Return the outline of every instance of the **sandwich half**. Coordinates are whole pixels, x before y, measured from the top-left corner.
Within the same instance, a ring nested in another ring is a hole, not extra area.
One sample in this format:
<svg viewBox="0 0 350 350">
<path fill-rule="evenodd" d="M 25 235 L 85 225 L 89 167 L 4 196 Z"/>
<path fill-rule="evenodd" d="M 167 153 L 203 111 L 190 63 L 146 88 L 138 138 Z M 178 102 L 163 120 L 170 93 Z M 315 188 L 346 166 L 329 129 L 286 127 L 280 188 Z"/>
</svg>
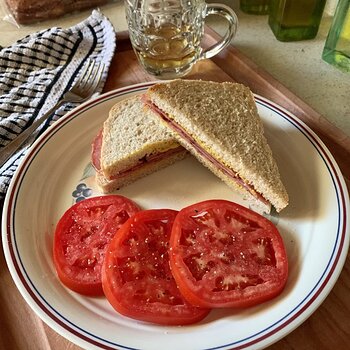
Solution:
<svg viewBox="0 0 350 350">
<path fill-rule="evenodd" d="M 201 162 L 229 186 L 240 192 L 249 203 L 250 207 L 259 212 L 269 213 L 272 205 L 279 212 L 288 205 L 289 198 L 281 179 L 278 167 L 264 133 L 263 125 L 258 113 L 254 97 L 249 88 L 241 84 L 225 82 L 220 83 L 197 80 L 183 80 L 179 79 L 169 82 L 159 83 L 149 88 L 143 97 L 144 103 L 157 114 L 175 138 Z"/>
<path fill-rule="evenodd" d="M 91 155 L 92 163 L 96 171 L 96 182 L 103 193 L 109 193 L 135 181 L 140 178 L 163 168 L 185 157 L 187 151 L 175 140 L 164 126 L 152 116 L 153 112 L 144 107 L 139 95 L 123 100 L 114 105 L 110 111 L 109 116 L 104 123 L 102 128 L 93 141 Z"/>
</svg>

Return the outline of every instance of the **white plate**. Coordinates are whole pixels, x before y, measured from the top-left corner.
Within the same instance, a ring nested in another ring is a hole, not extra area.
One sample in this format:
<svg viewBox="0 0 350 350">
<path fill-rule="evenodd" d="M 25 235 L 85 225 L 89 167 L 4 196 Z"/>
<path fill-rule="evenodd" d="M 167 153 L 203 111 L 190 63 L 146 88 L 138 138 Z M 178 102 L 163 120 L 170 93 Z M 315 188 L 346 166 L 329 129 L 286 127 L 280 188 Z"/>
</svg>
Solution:
<svg viewBox="0 0 350 350">
<path fill-rule="evenodd" d="M 333 287 L 345 261 L 349 242 L 349 200 L 346 186 L 337 165 L 328 150 L 314 133 L 297 118 L 278 106 L 263 98 L 256 96 L 257 105 L 265 126 L 266 135 L 272 148 L 290 197 L 290 205 L 278 216 L 271 218 L 277 225 L 283 237 L 287 249 L 290 267 L 288 283 L 282 294 L 273 300 L 259 306 L 240 311 L 228 310 L 213 310 L 206 319 L 196 325 L 180 327 L 166 327 L 138 322 L 117 314 L 104 298 L 87 298 L 71 292 L 61 285 L 56 276 L 52 260 L 52 242 L 54 227 L 61 215 L 73 202 L 72 194 L 78 185 L 84 183 L 90 190 L 85 191 L 86 196 L 94 195 L 95 191 L 92 171 L 89 166 L 91 141 L 107 117 L 109 109 L 115 102 L 146 89 L 152 83 L 145 83 L 112 91 L 79 107 L 54 124 L 34 145 L 16 173 L 7 195 L 3 215 L 3 245 L 7 262 L 14 281 L 27 302 L 46 323 L 59 333 L 82 347 L 90 349 L 165 349 L 169 350 L 224 349 L 259 349 L 277 341 L 303 322 L 321 303 Z M 168 168 L 146 177 L 123 189 L 118 192 L 131 198 L 145 208 L 158 208 L 165 207 L 177 209 L 201 200 L 212 198 L 223 198 L 243 203 L 241 199 L 193 158 L 189 158 Z"/>
</svg>

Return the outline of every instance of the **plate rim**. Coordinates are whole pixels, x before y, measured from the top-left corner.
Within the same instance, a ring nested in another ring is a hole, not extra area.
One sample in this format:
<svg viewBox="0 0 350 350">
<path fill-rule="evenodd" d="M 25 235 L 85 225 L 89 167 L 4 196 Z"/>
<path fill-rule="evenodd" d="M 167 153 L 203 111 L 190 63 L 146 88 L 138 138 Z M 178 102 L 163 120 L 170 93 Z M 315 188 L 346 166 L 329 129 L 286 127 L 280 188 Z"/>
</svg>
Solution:
<svg viewBox="0 0 350 350">
<path fill-rule="evenodd" d="M 136 349 L 120 344 L 112 343 L 112 347 L 100 343 L 74 330 L 61 321 L 55 314 L 55 310 L 52 311 L 50 305 L 46 303 L 46 309 L 40 302 L 30 286 L 25 286 L 26 282 L 21 275 L 21 270 L 18 265 L 10 238 L 12 233 L 11 219 L 12 207 L 15 203 L 14 197 L 18 196 L 19 185 L 29 167 L 32 160 L 45 144 L 46 140 L 51 137 L 66 124 L 87 110 L 108 100 L 127 94 L 143 90 L 157 82 L 151 81 L 130 85 L 112 90 L 82 104 L 66 114 L 55 123 L 37 139 L 21 162 L 11 182 L 5 198 L 2 219 L 2 239 L 6 262 L 16 286 L 27 303 L 39 317 L 53 329 L 69 340 L 81 346 L 86 346 L 86 342 L 100 349 L 116 349 L 115 345 L 124 349 Z M 247 342 L 248 338 L 242 339 L 237 343 L 244 343 L 237 346 L 233 343 L 221 345 L 214 349 L 223 349 L 229 347 L 233 349 L 248 349 L 255 345 L 266 343 L 264 346 L 274 343 L 291 332 L 307 319 L 322 303 L 334 286 L 344 265 L 349 247 L 349 222 L 347 210 L 342 210 L 343 220 L 338 219 L 338 234 L 341 228 L 339 245 L 335 259 L 328 261 L 333 264 L 331 269 L 326 268 L 327 276 L 319 288 L 313 287 L 318 290 L 313 295 L 311 299 L 289 318 L 286 315 L 278 321 L 280 325 L 266 333 L 266 328 L 261 331 L 261 336 L 253 335 L 256 339 Z M 286 109 L 264 97 L 254 94 L 256 101 L 291 122 L 312 144 L 322 158 L 321 151 L 326 160 L 323 159 L 331 176 L 337 195 L 338 206 L 345 209 L 349 207 L 349 196 L 345 182 L 338 165 L 327 147 L 311 128 Z M 94 335 L 104 343 L 109 342 Z M 338 199 L 338 191 L 340 192 L 342 198 Z M 282 329 L 287 332 L 281 333 Z M 306 317 L 299 317 L 306 314 Z M 332 173 L 337 178 L 333 178 Z M 46 313 L 50 311 L 50 316 Z M 53 320 L 55 324 L 51 325 Z"/>
</svg>

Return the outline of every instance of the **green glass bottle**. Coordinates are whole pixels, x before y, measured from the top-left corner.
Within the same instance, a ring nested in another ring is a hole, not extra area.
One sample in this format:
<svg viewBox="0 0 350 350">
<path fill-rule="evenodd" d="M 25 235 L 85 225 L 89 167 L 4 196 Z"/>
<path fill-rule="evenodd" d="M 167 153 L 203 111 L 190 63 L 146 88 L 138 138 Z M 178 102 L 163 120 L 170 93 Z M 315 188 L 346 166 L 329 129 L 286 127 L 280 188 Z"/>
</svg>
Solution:
<svg viewBox="0 0 350 350">
<path fill-rule="evenodd" d="M 314 38 L 317 34 L 325 5 L 326 0 L 271 0 L 269 4 L 269 24 L 276 38 L 281 41 L 294 41 L 310 39 Z"/>
<path fill-rule="evenodd" d="M 264 15 L 268 14 L 269 6 L 269 0 L 240 0 L 240 9 L 244 12 L 250 14 L 260 15 Z"/>
<path fill-rule="evenodd" d="M 339 0 L 333 19 L 331 27 L 327 37 L 326 41 L 322 55 L 323 60 L 331 64 L 344 71 L 350 72 L 350 0 Z"/>
</svg>

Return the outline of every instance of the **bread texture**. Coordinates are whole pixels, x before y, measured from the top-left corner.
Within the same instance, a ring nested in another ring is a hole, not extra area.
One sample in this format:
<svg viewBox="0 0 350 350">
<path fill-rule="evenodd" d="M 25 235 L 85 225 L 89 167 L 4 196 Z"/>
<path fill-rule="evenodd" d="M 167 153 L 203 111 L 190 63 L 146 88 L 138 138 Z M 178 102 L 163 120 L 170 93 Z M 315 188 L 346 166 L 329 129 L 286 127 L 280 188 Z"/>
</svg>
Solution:
<svg viewBox="0 0 350 350">
<path fill-rule="evenodd" d="M 114 105 L 110 111 L 109 116 L 103 125 L 102 132 L 96 137 L 102 137 L 100 148 L 99 162 L 96 159 L 92 162 L 99 163 L 99 169 L 96 165 L 96 182 L 98 186 L 103 193 L 110 193 L 137 180 L 138 179 L 168 166 L 179 160 L 183 159 L 188 153 L 171 135 L 163 125 L 153 116 L 153 112 L 144 107 L 140 99 L 140 94 L 135 96 L 121 101 Z M 93 159 L 96 158 L 94 151 Z"/>
<path fill-rule="evenodd" d="M 197 80 L 185 80 L 179 79 L 166 83 L 158 83 L 148 89 L 147 98 L 162 111 L 166 113 L 172 123 L 165 122 L 163 118 L 159 118 L 177 140 L 215 174 L 231 187 L 239 191 L 249 200 L 257 202 L 257 211 L 269 212 L 260 201 L 256 201 L 257 196 L 247 191 L 245 186 L 236 181 L 217 167 L 216 161 L 238 174 L 241 179 L 274 206 L 278 213 L 288 205 L 289 200 L 287 192 L 281 180 L 279 170 L 265 136 L 262 122 L 259 116 L 253 94 L 248 87 L 241 84 L 226 82 L 220 83 Z M 214 159 L 214 162 L 209 160 L 207 155 L 200 151 L 197 145 Z M 181 131 L 173 125 L 180 126 Z"/>
<path fill-rule="evenodd" d="M 106 4 L 109 0 L 79 0 L 75 1 L 67 0 L 5 0 L 8 8 L 17 22 L 20 24 L 28 24 L 49 19 L 55 18 L 78 11 Z"/>
<path fill-rule="evenodd" d="M 108 180 L 100 173 L 96 173 L 96 182 L 101 191 L 106 194 L 113 192 L 123 187 L 132 183 L 141 178 L 167 167 L 176 162 L 183 159 L 189 153 L 184 149 L 181 151 L 176 153 L 157 162 L 153 162 L 147 163 L 134 171 L 125 174 L 113 180 Z"/>
<path fill-rule="evenodd" d="M 179 147 L 178 143 L 161 123 L 152 116 L 153 112 L 145 108 L 138 94 L 137 96 L 124 100 L 114 105 L 110 111 L 109 116 L 103 126 L 101 153 L 101 171 L 107 180 L 111 180 L 117 174 L 126 170 L 142 161 L 146 157 L 152 154 L 162 152 Z"/>
</svg>

